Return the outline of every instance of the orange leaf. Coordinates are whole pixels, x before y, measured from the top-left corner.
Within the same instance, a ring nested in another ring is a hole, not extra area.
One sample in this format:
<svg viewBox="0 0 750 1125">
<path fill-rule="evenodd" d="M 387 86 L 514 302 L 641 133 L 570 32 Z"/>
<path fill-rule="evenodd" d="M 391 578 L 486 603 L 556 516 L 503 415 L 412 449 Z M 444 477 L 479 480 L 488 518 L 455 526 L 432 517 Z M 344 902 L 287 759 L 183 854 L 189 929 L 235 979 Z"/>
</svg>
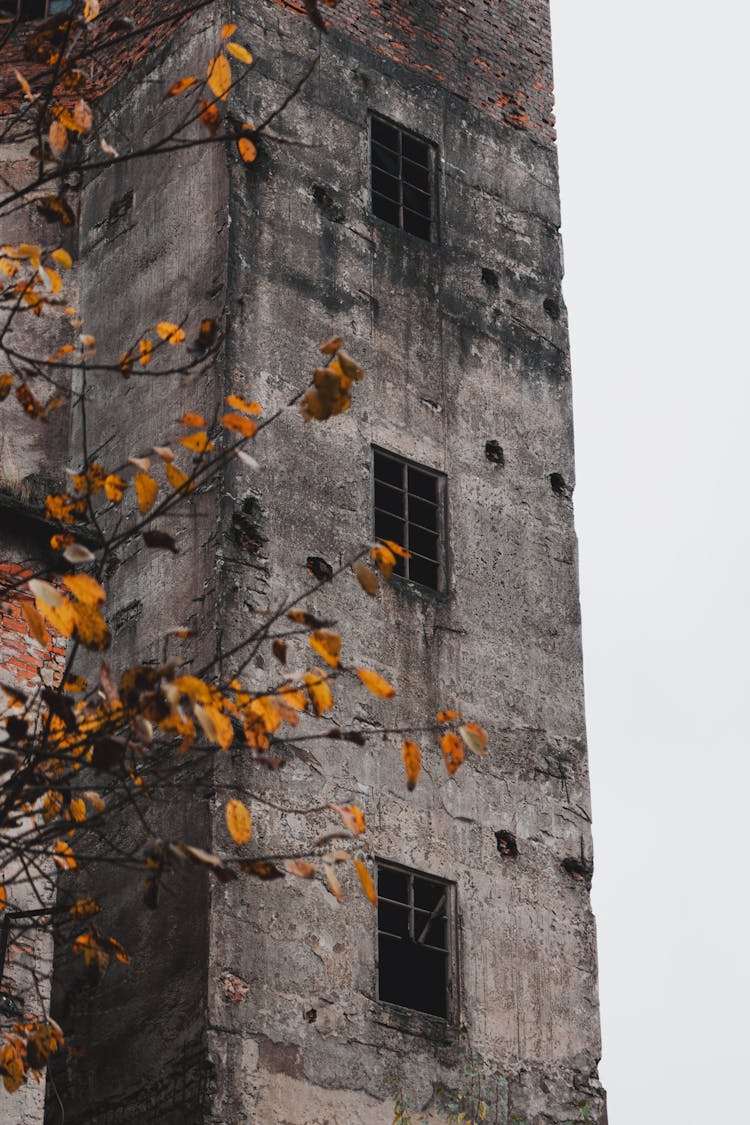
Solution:
<svg viewBox="0 0 750 1125">
<path fill-rule="evenodd" d="M 0 884 L 0 913 L 6 908 L 7 902 L 7 892 L 4 885 Z"/>
<path fill-rule="evenodd" d="M 460 738 L 454 732 L 449 732 L 438 739 L 443 750 L 446 767 L 449 775 L 453 775 L 464 761 L 464 752 L 463 745 Z"/>
<path fill-rule="evenodd" d="M 194 76 L 186 76 L 176 81 L 169 89 L 164 96 L 165 99 L 178 95 L 195 85 L 197 80 Z"/>
<path fill-rule="evenodd" d="M 3 401 L 7 397 L 13 383 L 13 375 L 9 373 L 0 375 L 0 401 Z"/>
<path fill-rule="evenodd" d="M 26 602 L 21 602 L 21 610 L 26 620 L 32 635 L 39 644 L 46 648 L 49 643 L 50 639 L 42 618 L 38 611 L 30 604 Z"/>
<path fill-rule="evenodd" d="M 257 148 L 253 141 L 246 135 L 240 135 L 237 140 L 237 148 L 241 158 L 244 163 L 253 163 L 257 157 Z"/>
<path fill-rule="evenodd" d="M 318 670 L 314 673 L 308 673 L 303 676 L 309 698 L 318 717 L 333 706 L 333 697 L 326 681 L 327 677 L 326 673 Z"/>
<path fill-rule="evenodd" d="M 97 606 L 78 602 L 73 606 L 74 620 L 74 629 L 73 636 L 86 647 L 93 651 L 102 651 L 108 647 L 111 639 L 109 629 Z M 87 577 L 82 575 L 76 577 Z"/>
<path fill-rule="evenodd" d="M 55 843 L 55 851 L 57 854 L 53 856 L 54 863 L 61 869 L 76 870 L 78 865 L 71 847 L 64 841 L 58 839 Z"/>
<path fill-rule="evenodd" d="M 460 717 L 460 712 L 453 710 L 441 710 L 437 716 L 437 722 L 442 724 L 452 721 Z"/>
<path fill-rule="evenodd" d="M 66 150 L 68 143 L 68 135 L 65 126 L 56 118 L 52 123 L 49 130 L 49 142 L 52 153 L 56 156 L 61 156 Z"/>
<path fill-rule="evenodd" d="M 89 575 L 83 574 L 76 574 L 63 577 L 64 584 L 70 589 L 77 600 L 85 605 L 96 605 L 107 599 L 105 591 L 98 581 Z"/>
<path fill-rule="evenodd" d="M 411 557 L 410 553 L 397 543 L 388 539 L 382 540 L 386 546 L 395 554 L 405 558 L 409 558 Z"/>
<path fill-rule="evenodd" d="M 322 354 L 327 355 L 333 355 L 343 346 L 343 339 L 339 336 L 335 336 L 321 344 L 319 349 Z"/>
<path fill-rule="evenodd" d="M 373 694 L 383 698 L 389 698 L 395 694 L 395 689 L 384 679 L 374 672 L 366 669 L 357 669 L 357 674 L 363 683 Z"/>
<path fill-rule="evenodd" d="M 339 635 L 327 629 L 318 629 L 311 633 L 309 639 L 310 647 L 323 658 L 329 666 L 338 667 L 340 662 L 339 657 L 341 642 Z"/>
<path fill-rule="evenodd" d="M 253 56 L 246 48 L 236 43 L 228 43 L 226 47 L 227 52 L 242 62 L 249 65 L 253 62 Z"/>
<path fill-rule="evenodd" d="M 353 562 L 353 570 L 360 585 L 365 592 L 371 596 L 375 596 L 378 589 L 378 582 L 377 575 L 366 565 L 360 560 Z"/>
<path fill-rule="evenodd" d="M 220 121 L 220 117 L 219 112 L 215 104 L 206 100 L 201 100 L 200 105 L 200 121 L 207 129 L 212 137 L 214 136 L 218 128 Z"/>
<path fill-rule="evenodd" d="M 228 830 L 233 840 L 239 845 L 244 845 L 250 840 L 252 828 L 252 821 L 250 812 L 242 802 L 233 798 L 227 802 L 225 810 L 225 817 Z"/>
<path fill-rule="evenodd" d="M 224 39 L 230 38 L 235 32 L 237 29 L 237 25 L 232 23 L 228 23 L 223 25 L 221 33 L 221 38 Z"/>
<path fill-rule="evenodd" d="M 405 740 L 402 747 L 404 763 L 406 771 L 407 787 L 411 792 L 416 786 L 421 770 L 421 751 L 419 746 L 414 742 L 410 740 Z"/>
<path fill-rule="evenodd" d="M 477 724 L 472 722 L 468 722 L 459 728 L 459 732 L 466 746 L 475 754 L 481 757 L 486 754 L 488 740 L 488 736 L 482 727 Z"/>
<path fill-rule="evenodd" d="M 232 84 L 230 63 L 222 53 L 211 60 L 207 71 L 208 84 L 214 95 L 222 101 L 226 100 Z"/>
<path fill-rule="evenodd" d="M 66 269 L 70 269 L 72 266 L 72 259 L 70 254 L 62 248 L 58 248 L 52 252 L 51 257 L 61 266 Z"/>
<path fill-rule="evenodd" d="M 396 558 L 391 550 L 387 547 L 382 545 L 371 549 L 370 553 L 380 573 L 386 580 L 390 579 L 394 568 L 396 564 Z"/>
<path fill-rule="evenodd" d="M 262 413 L 262 408 L 256 401 L 248 402 L 239 396 L 235 395 L 229 395 L 225 400 L 229 406 L 246 414 L 259 415 Z"/>
<path fill-rule="evenodd" d="M 203 427 L 207 425 L 205 418 L 198 413 L 189 411 L 184 414 L 180 419 L 180 423 L 186 426 L 193 427 Z"/>
<path fill-rule="evenodd" d="M 158 485 L 155 479 L 149 474 L 140 470 L 136 475 L 134 485 L 140 511 L 144 515 L 148 513 L 153 506 L 158 493 Z"/>
<path fill-rule="evenodd" d="M 373 905 L 377 907 L 377 896 L 371 876 L 365 864 L 358 859 L 354 859 L 353 863 L 363 889 L 365 894 Z"/>
<path fill-rule="evenodd" d="M 170 322 L 159 322 L 156 327 L 156 330 L 161 339 L 173 345 L 177 345 L 181 343 L 185 340 L 185 332 L 177 325 Z"/>
<path fill-rule="evenodd" d="M 339 813 L 346 828 L 356 836 L 362 834 L 366 828 L 364 815 L 359 807 L 354 805 L 342 805 L 332 804 L 328 807 Z"/>
<path fill-rule="evenodd" d="M 108 474 L 105 480 L 104 485 L 105 494 L 110 501 L 116 504 L 121 502 L 124 492 L 127 487 L 127 482 L 117 474 Z"/>
<path fill-rule="evenodd" d="M 153 347 L 151 340 L 147 338 L 142 338 L 139 343 L 140 359 L 140 365 L 145 367 L 149 364 L 152 357 Z"/>
<path fill-rule="evenodd" d="M 249 418 L 237 413 L 230 413 L 222 416 L 221 421 L 222 425 L 229 430 L 238 432 L 247 437 L 253 437 L 257 429 L 256 424 Z"/>
<path fill-rule="evenodd" d="M 187 492 L 192 490 L 194 486 L 187 475 L 170 462 L 165 461 L 165 470 L 168 481 L 176 491 Z"/>
<path fill-rule="evenodd" d="M 323 865 L 326 882 L 329 890 L 339 903 L 343 903 L 343 897 L 339 881 L 334 869 L 330 863 L 324 863 Z"/>
<path fill-rule="evenodd" d="M 86 820 L 86 808 L 85 801 L 82 799 L 77 797 L 70 800 L 70 812 L 73 820 L 80 823 Z"/>
<path fill-rule="evenodd" d="M 199 431 L 179 439 L 181 445 L 198 454 L 202 454 L 208 452 L 214 448 L 213 444 L 209 439 L 205 431 Z"/>
</svg>

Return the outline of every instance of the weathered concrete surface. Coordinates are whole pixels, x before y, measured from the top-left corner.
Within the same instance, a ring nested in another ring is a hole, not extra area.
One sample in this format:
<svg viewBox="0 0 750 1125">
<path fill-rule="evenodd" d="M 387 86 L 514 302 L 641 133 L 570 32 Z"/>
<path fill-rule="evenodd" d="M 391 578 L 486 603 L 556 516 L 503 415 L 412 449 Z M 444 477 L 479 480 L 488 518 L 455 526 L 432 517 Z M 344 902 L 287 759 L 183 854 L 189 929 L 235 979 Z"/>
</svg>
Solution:
<svg viewBox="0 0 750 1125">
<path fill-rule="evenodd" d="M 144 916 L 139 878 L 123 887 L 113 927 L 136 955 L 135 965 L 94 996 L 81 987 L 63 945 L 57 952 L 54 1009 L 90 1046 L 55 1071 L 67 1125 L 160 1122 L 390 1125 L 394 1093 L 438 1116 L 435 1087 L 464 1088 L 467 1061 L 478 1051 L 502 1088 L 494 1120 L 528 1125 L 607 1120 L 595 1066 L 599 1055 L 595 936 L 586 883 L 562 867 L 566 860 L 592 861 L 584 722 L 575 534 L 568 490 L 552 490 L 550 473 L 574 483 L 567 327 L 562 299 L 557 170 L 549 129 L 510 128 L 428 74 L 429 51 L 407 67 L 334 31 L 325 37 L 271 0 L 235 3 L 232 16 L 257 58 L 255 70 L 231 110 L 258 122 L 285 98 L 321 46 L 321 62 L 303 91 L 274 123 L 275 132 L 299 145 L 265 141 L 253 166 L 215 148 L 120 167 L 86 185 L 81 227 L 81 307 L 88 325 L 115 359 L 142 331 L 186 308 L 199 318 L 226 310 L 229 328 L 223 366 L 199 381 L 99 378 L 90 388 L 89 416 L 110 464 L 151 446 L 188 407 L 212 415 L 226 392 L 258 398 L 269 412 L 304 386 L 320 340 L 339 332 L 368 372 L 349 413 L 321 427 L 288 412 L 257 440 L 260 477 L 237 464 L 219 488 L 199 494 L 164 526 L 182 548 L 176 560 L 140 550 L 119 559 L 108 585 L 117 661 L 156 658 L 166 627 L 197 624 L 201 636 L 183 655 L 199 663 L 242 639 L 258 611 L 303 585 L 308 554 L 340 564 L 371 536 L 371 446 L 377 445 L 447 473 L 447 590 L 437 596 L 398 582 L 369 602 L 350 575 L 316 595 L 310 609 L 340 621 L 348 661 L 373 667 L 398 685 L 399 695 L 387 704 L 345 688 L 335 719 L 423 726 L 441 706 L 457 705 L 489 730 L 491 754 L 447 779 L 438 748 L 424 744 L 424 774 L 414 794 L 405 791 L 399 742 L 318 744 L 321 772 L 296 760 L 276 776 L 250 779 L 284 804 L 354 799 L 368 814 L 368 853 L 453 880 L 457 888 L 460 1014 L 455 1028 L 392 1008 L 376 1000 L 376 937 L 373 910 L 351 882 L 341 907 L 317 884 L 181 884 L 182 907 Z M 370 110 L 391 118 L 439 147 L 439 242 L 423 244 L 373 219 L 369 210 L 367 118 Z M 182 74 L 203 71 L 227 12 L 202 14 L 112 98 L 113 135 L 149 134 L 163 87 Z M 162 833 L 227 847 L 220 800 L 197 816 L 175 793 Z M 254 845 L 260 854 L 310 837 L 330 820 L 283 814 L 271 822 L 257 809 Z M 500 855 L 494 833 L 512 831 L 520 849 L 516 859 Z M 215 782 L 243 781 L 247 764 L 226 761 Z M 256 687 L 275 677 L 258 656 L 253 672 Z M 551 85 L 548 44 L 539 63 L 544 91 Z M 503 465 L 484 456 L 488 440 L 503 447 Z M 48 1098 L 47 1121 L 59 1121 L 58 1103 Z M 136 843 L 135 826 L 123 825 L 125 841 Z"/>
<path fill-rule="evenodd" d="M 354 800 L 367 809 L 371 853 L 457 882 L 461 1031 L 425 1035 L 423 1020 L 399 1020 L 376 1000 L 376 936 L 372 909 L 353 892 L 341 908 L 322 890 L 275 884 L 264 891 L 238 884 L 212 890 L 209 1010 L 219 1087 L 211 1121 L 276 1120 L 302 1125 L 320 1112 L 330 1122 L 386 1120 L 394 1083 L 415 1107 L 427 1104 L 436 1086 L 460 1087 L 466 1058 L 477 1051 L 508 1080 L 507 1118 L 542 1123 L 607 1119 L 595 1069 L 599 1054 L 595 935 L 586 884 L 563 869 L 565 859 L 591 861 L 575 536 L 569 495 L 551 488 L 550 473 L 574 481 L 568 341 L 563 296 L 555 151 L 527 133 L 508 130 L 438 86 L 332 33 L 325 38 L 316 74 L 275 125 L 282 135 L 314 147 L 266 144 L 253 168 L 233 165 L 227 387 L 276 408 L 297 390 L 319 341 L 339 332 L 368 372 L 351 412 L 324 426 L 306 425 L 292 412 L 258 438 L 256 454 L 266 468 L 259 479 L 239 467 L 225 488 L 225 527 L 249 497 L 258 516 L 263 551 L 244 558 L 230 538 L 223 543 L 222 629 L 229 645 L 241 637 L 250 610 L 268 608 L 302 582 L 308 554 L 339 565 L 371 534 L 371 446 L 377 445 L 447 473 L 449 589 L 438 596 L 396 583 L 370 603 L 351 576 L 317 595 L 310 609 L 341 622 L 347 659 L 373 667 L 400 686 L 396 702 L 357 698 L 353 711 L 371 724 L 424 723 L 442 706 L 457 704 L 490 731 L 491 754 L 448 780 L 438 750 L 425 746 L 424 776 L 413 796 L 405 793 L 398 740 L 362 749 L 337 742 L 319 752 L 324 776 L 297 762 L 268 786 L 280 801 Z M 378 112 L 439 146 L 439 242 L 425 245 L 370 217 L 368 195 L 368 111 Z M 270 6 L 237 4 L 237 17 L 259 61 L 242 115 L 257 120 L 282 99 L 318 47 L 317 33 Z M 270 833 L 258 817 L 259 855 L 310 830 L 290 814 Z M 508 828 L 519 841 L 518 859 L 500 857 L 494 833 Z M 278 1047 L 259 1054 L 254 1083 L 246 1082 L 249 1038 Z M 221 980 L 227 971 L 248 985 L 246 999 L 228 1001 Z M 488 439 L 503 446 L 503 467 L 485 458 Z M 343 722 L 352 708 L 351 696 L 336 712 Z"/>
</svg>

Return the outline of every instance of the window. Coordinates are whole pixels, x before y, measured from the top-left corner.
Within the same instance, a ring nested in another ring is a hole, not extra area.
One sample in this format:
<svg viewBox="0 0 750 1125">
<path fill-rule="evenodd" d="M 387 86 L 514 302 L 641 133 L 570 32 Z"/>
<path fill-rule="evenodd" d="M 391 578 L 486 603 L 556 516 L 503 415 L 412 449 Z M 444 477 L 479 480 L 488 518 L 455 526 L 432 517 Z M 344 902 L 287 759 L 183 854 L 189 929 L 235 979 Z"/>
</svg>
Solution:
<svg viewBox="0 0 750 1125">
<path fill-rule="evenodd" d="M 431 241 L 434 223 L 433 182 L 434 148 L 428 143 L 390 123 L 373 116 L 370 121 L 371 177 L 371 202 L 373 215 L 426 241 Z"/>
<path fill-rule="evenodd" d="M 385 863 L 378 863 L 378 1000 L 445 1019 L 452 1018 L 453 980 L 451 951 L 452 947 L 453 884 Z"/>
<path fill-rule="evenodd" d="M 6 23 L 17 20 L 21 22 L 39 21 L 66 11 L 72 6 L 72 0 L 0 0 L 0 23 Z"/>
<path fill-rule="evenodd" d="M 441 541 L 443 534 L 444 489 L 445 477 L 440 474 L 375 448 L 373 455 L 374 501 L 374 533 L 376 537 L 395 541 L 409 551 L 410 559 L 398 557 L 395 573 L 423 586 L 436 590 L 443 587 L 443 574 Z"/>
</svg>

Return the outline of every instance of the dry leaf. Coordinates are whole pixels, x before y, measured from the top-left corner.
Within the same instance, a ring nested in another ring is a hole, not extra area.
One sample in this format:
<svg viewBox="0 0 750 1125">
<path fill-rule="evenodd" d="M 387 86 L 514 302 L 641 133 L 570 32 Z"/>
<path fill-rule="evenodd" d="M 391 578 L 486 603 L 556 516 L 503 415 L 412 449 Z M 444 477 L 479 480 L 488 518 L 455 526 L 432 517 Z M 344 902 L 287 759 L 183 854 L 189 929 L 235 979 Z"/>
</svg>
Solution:
<svg viewBox="0 0 750 1125">
<path fill-rule="evenodd" d="M 488 736 L 482 727 L 473 722 L 469 722 L 459 727 L 459 732 L 469 750 L 482 758 L 486 753 L 488 740 Z"/>
<path fill-rule="evenodd" d="M 170 322 L 159 322 L 156 327 L 156 330 L 161 339 L 172 345 L 177 345 L 185 341 L 185 332 L 177 325 Z"/>
<path fill-rule="evenodd" d="M 195 76 L 186 76 L 176 81 L 169 89 L 164 96 L 165 99 L 179 95 L 196 84 L 197 80 Z"/>
<path fill-rule="evenodd" d="M 406 773 L 407 787 L 409 791 L 413 791 L 416 786 L 421 770 L 421 750 L 419 746 L 411 740 L 404 740 L 402 748 L 403 756 Z"/>
<path fill-rule="evenodd" d="M 340 662 L 339 657 L 341 645 L 341 640 L 339 635 L 327 629 L 318 629 L 310 634 L 309 641 L 310 647 L 323 658 L 330 667 L 338 667 Z"/>
<path fill-rule="evenodd" d="M 377 696 L 384 698 L 389 698 L 395 694 L 395 690 L 391 684 L 374 672 L 366 669 L 357 669 L 357 673 L 360 679 L 370 692 Z"/>
<path fill-rule="evenodd" d="M 464 752 L 463 745 L 460 738 L 454 732 L 450 732 L 438 738 L 443 751 L 446 768 L 450 776 L 453 775 L 464 761 Z"/>
<path fill-rule="evenodd" d="M 353 570 L 360 585 L 365 592 L 371 596 L 376 596 L 378 589 L 378 581 L 376 573 L 359 559 L 353 563 Z"/>
<path fill-rule="evenodd" d="M 222 101 L 226 100 L 232 84 L 230 64 L 224 54 L 218 54 L 209 64 L 207 75 L 209 86 L 214 95 Z"/>
<path fill-rule="evenodd" d="M 251 837 L 252 825 L 251 814 L 245 805 L 239 800 L 232 798 L 227 803 L 225 810 L 225 817 L 228 830 L 233 840 L 239 845 L 245 845 Z"/>
<path fill-rule="evenodd" d="M 363 889 L 365 894 L 373 905 L 377 907 L 377 896 L 373 882 L 369 871 L 364 863 L 358 859 L 354 859 L 353 863 Z"/>
<path fill-rule="evenodd" d="M 252 64 L 253 58 L 251 52 L 244 47 L 236 43 L 228 43 L 226 47 L 227 52 L 240 61 L 246 64 Z"/>
<path fill-rule="evenodd" d="M 158 492 L 158 485 L 155 479 L 151 475 L 144 471 L 140 471 L 136 474 L 134 485 L 140 511 L 144 515 L 150 511 L 156 499 Z M 151 463 L 148 459 L 144 459 L 147 466 Z M 130 459 L 135 462 L 138 459 Z"/>
</svg>

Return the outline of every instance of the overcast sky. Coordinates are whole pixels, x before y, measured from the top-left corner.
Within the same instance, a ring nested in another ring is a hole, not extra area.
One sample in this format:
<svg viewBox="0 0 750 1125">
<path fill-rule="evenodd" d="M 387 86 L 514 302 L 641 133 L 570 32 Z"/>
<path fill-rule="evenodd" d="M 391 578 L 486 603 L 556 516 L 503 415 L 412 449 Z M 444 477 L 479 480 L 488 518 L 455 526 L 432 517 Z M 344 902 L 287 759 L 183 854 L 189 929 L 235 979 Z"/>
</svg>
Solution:
<svg viewBox="0 0 750 1125">
<path fill-rule="evenodd" d="M 594 905 L 598 922 L 604 1055 L 600 1074 L 609 1091 L 610 1125 L 737 1125 L 750 1119 L 745 1083 L 750 1043 L 750 917 L 748 890 L 750 775 L 747 716 L 750 633 L 748 492 L 750 487 L 749 256 L 750 8 L 738 0 L 699 5 L 691 0 L 552 0 L 566 276 L 565 293 L 571 324 L 577 459 L 576 513 L 580 547 L 587 705 L 594 811 L 595 861 Z"/>
</svg>

